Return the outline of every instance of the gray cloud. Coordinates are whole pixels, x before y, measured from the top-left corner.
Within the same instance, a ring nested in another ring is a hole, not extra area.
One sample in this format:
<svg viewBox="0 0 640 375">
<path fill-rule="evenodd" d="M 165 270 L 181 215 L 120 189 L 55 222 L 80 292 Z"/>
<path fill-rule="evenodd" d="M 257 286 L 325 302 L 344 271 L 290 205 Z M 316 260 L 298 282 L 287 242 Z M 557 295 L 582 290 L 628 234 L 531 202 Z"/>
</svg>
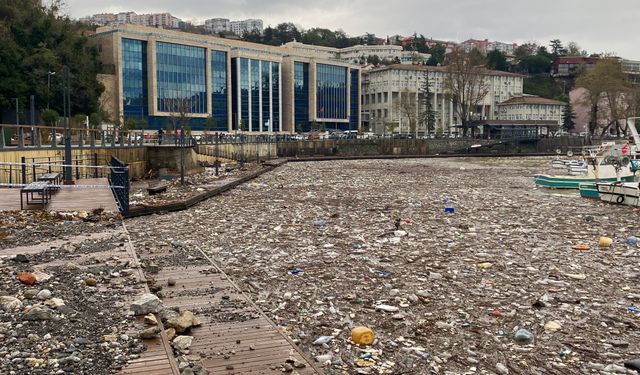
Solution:
<svg viewBox="0 0 640 375">
<path fill-rule="evenodd" d="M 453 1 L 413 0 L 390 1 L 386 0 L 324 0 L 320 2 L 285 0 L 218 0 L 205 2 L 201 0 L 116 0 L 104 1 L 66 0 L 66 11 L 73 18 L 104 12 L 133 11 L 139 13 L 167 11 L 182 19 L 200 21 L 208 18 L 221 17 L 233 19 L 262 18 L 266 25 L 276 25 L 282 22 L 289 21 L 306 28 L 319 26 L 334 29 L 342 29 L 350 35 L 359 35 L 369 31 L 381 37 L 396 34 L 408 35 L 416 32 L 429 37 L 460 41 L 470 38 L 497 40 L 505 42 L 518 42 L 537 41 L 546 45 L 550 39 L 558 38 L 565 42 L 574 41 L 591 53 L 611 52 L 626 58 L 640 60 L 640 34 L 634 26 L 640 18 L 640 7 L 637 0 L 548 0 L 526 1 L 520 0 L 457 0 Z"/>
</svg>

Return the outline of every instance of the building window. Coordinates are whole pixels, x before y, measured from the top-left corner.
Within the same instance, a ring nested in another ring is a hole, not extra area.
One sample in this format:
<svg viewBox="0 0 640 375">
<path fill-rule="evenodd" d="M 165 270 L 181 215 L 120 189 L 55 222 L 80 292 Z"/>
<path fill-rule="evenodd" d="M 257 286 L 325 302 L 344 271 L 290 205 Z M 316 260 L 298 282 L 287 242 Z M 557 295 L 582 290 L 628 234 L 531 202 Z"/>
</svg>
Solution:
<svg viewBox="0 0 640 375">
<path fill-rule="evenodd" d="M 206 86 L 206 61 L 205 48 L 161 42 L 156 42 L 157 85 L 157 104 L 159 112 L 176 113 L 186 112 L 203 114 L 207 113 Z M 180 124 L 181 127 L 188 124 Z"/>
<path fill-rule="evenodd" d="M 215 122 L 215 128 L 212 130 L 219 130 L 223 131 L 228 129 L 228 106 L 227 71 L 227 53 L 223 51 L 211 51 L 211 59 L 212 101 L 212 117 Z"/>
<path fill-rule="evenodd" d="M 123 115 L 125 121 L 130 118 L 146 119 L 148 115 L 147 54 L 147 42 L 144 41 L 122 38 L 122 71 L 123 93 Z"/>
<path fill-rule="evenodd" d="M 296 130 L 298 130 L 301 126 L 303 131 L 309 131 L 309 93 L 308 89 L 309 77 L 309 64 L 301 62 L 294 62 L 294 118 Z"/>
<path fill-rule="evenodd" d="M 349 70 L 345 67 L 323 64 L 317 64 L 317 77 L 316 81 L 317 103 L 317 117 L 321 119 L 347 119 L 347 70 Z"/>
</svg>

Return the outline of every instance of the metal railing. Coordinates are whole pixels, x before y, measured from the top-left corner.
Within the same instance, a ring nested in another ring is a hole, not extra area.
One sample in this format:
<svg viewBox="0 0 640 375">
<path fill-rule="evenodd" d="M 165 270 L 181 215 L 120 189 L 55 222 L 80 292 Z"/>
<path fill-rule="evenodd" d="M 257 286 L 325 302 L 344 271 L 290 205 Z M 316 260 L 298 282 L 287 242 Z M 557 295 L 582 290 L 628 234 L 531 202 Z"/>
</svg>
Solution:
<svg viewBox="0 0 640 375">
<path fill-rule="evenodd" d="M 20 162 L 0 164 L 0 181 L 10 185 L 17 184 L 25 185 L 37 181 L 43 174 L 54 173 L 64 174 L 64 159 L 63 154 L 51 157 L 21 157 Z M 90 156 L 71 159 L 72 178 L 76 179 L 97 178 L 103 177 L 103 169 L 99 168 L 97 154 L 95 152 Z M 102 161 L 102 165 L 107 164 Z"/>
<path fill-rule="evenodd" d="M 122 215 L 126 216 L 129 211 L 129 193 L 130 189 L 129 176 L 129 170 L 128 165 L 122 162 L 117 158 L 112 156 L 111 160 L 109 161 L 110 171 L 108 179 L 110 187 L 118 205 L 118 207 Z"/>
</svg>

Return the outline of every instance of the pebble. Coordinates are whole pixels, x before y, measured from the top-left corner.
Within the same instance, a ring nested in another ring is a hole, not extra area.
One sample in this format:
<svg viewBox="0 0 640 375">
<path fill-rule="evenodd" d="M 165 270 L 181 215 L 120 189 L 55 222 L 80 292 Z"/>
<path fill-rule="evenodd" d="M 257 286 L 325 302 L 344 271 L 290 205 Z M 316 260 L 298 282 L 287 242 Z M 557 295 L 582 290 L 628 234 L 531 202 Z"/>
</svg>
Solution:
<svg viewBox="0 0 640 375">
<path fill-rule="evenodd" d="M 509 374 L 509 370 L 504 364 L 500 363 L 496 363 L 495 370 L 497 374 L 502 375 L 507 375 Z"/>
<path fill-rule="evenodd" d="M 46 300 L 52 297 L 52 292 L 51 291 L 47 289 L 42 289 L 35 297 L 41 300 Z"/>
<path fill-rule="evenodd" d="M 14 297 L 8 296 L 0 296 L 0 308 L 5 311 L 18 310 L 22 308 L 23 304 L 19 299 Z"/>
<path fill-rule="evenodd" d="M 94 278 L 93 278 L 90 277 L 85 279 L 85 283 L 87 286 L 94 287 L 97 285 L 97 280 Z"/>
<path fill-rule="evenodd" d="M 37 279 L 35 275 L 33 273 L 25 272 L 19 272 L 18 274 L 18 278 L 20 282 L 26 285 L 30 286 L 36 283 Z"/>
<path fill-rule="evenodd" d="M 170 276 L 167 280 L 167 285 L 170 286 L 175 286 L 176 284 L 176 279 L 171 277 Z"/>
<path fill-rule="evenodd" d="M 532 343 L 534 338 L 533 334 L 529 331 L 525 329 L 519 329 L 516 333 L 514 337 L 514 339 L 518 344 L 525 345 Z"/>
</svg>

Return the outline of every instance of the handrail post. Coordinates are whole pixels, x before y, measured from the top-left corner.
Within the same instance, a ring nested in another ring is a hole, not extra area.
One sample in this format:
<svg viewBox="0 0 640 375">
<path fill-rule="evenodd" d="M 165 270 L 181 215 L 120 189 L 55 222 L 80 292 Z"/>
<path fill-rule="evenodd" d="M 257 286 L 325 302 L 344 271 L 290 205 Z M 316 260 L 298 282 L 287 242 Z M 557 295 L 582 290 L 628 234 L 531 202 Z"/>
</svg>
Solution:
<svg viewBox="0 0 640 375">
<path fill-rule="evenodd" d="M 4 130 L 2 126 L 0 126 L 0 149 L 3 149 L 5 146 L 5 139 Z"/>
<path fill-rule="evenodd" d="M 39 127 L 35 129 L 36 146 L 40 148 L 41 146 L 42 148 L 42 131 Z"/>
<path fill-rule="evenodd" d="M 84 139 L 83 132 L 84 134 L 83 130 L 80 130 L 79 133 L 79 148 L 83 148 L 84 144 Z"/>
<path fill-rule="evenodd" d="M 90 146 L 91 148 L 95 148 L 95 130 L 91 129 L 89 135 L 90 133 Z"/>
<path fill-rule="evenodd" d="M 21 127 L 19 127 L 17 131 L 18 135 L 18 148 L 24 148 L 25 144 L 24 143 L 24 129 Z"/>
</svg>

